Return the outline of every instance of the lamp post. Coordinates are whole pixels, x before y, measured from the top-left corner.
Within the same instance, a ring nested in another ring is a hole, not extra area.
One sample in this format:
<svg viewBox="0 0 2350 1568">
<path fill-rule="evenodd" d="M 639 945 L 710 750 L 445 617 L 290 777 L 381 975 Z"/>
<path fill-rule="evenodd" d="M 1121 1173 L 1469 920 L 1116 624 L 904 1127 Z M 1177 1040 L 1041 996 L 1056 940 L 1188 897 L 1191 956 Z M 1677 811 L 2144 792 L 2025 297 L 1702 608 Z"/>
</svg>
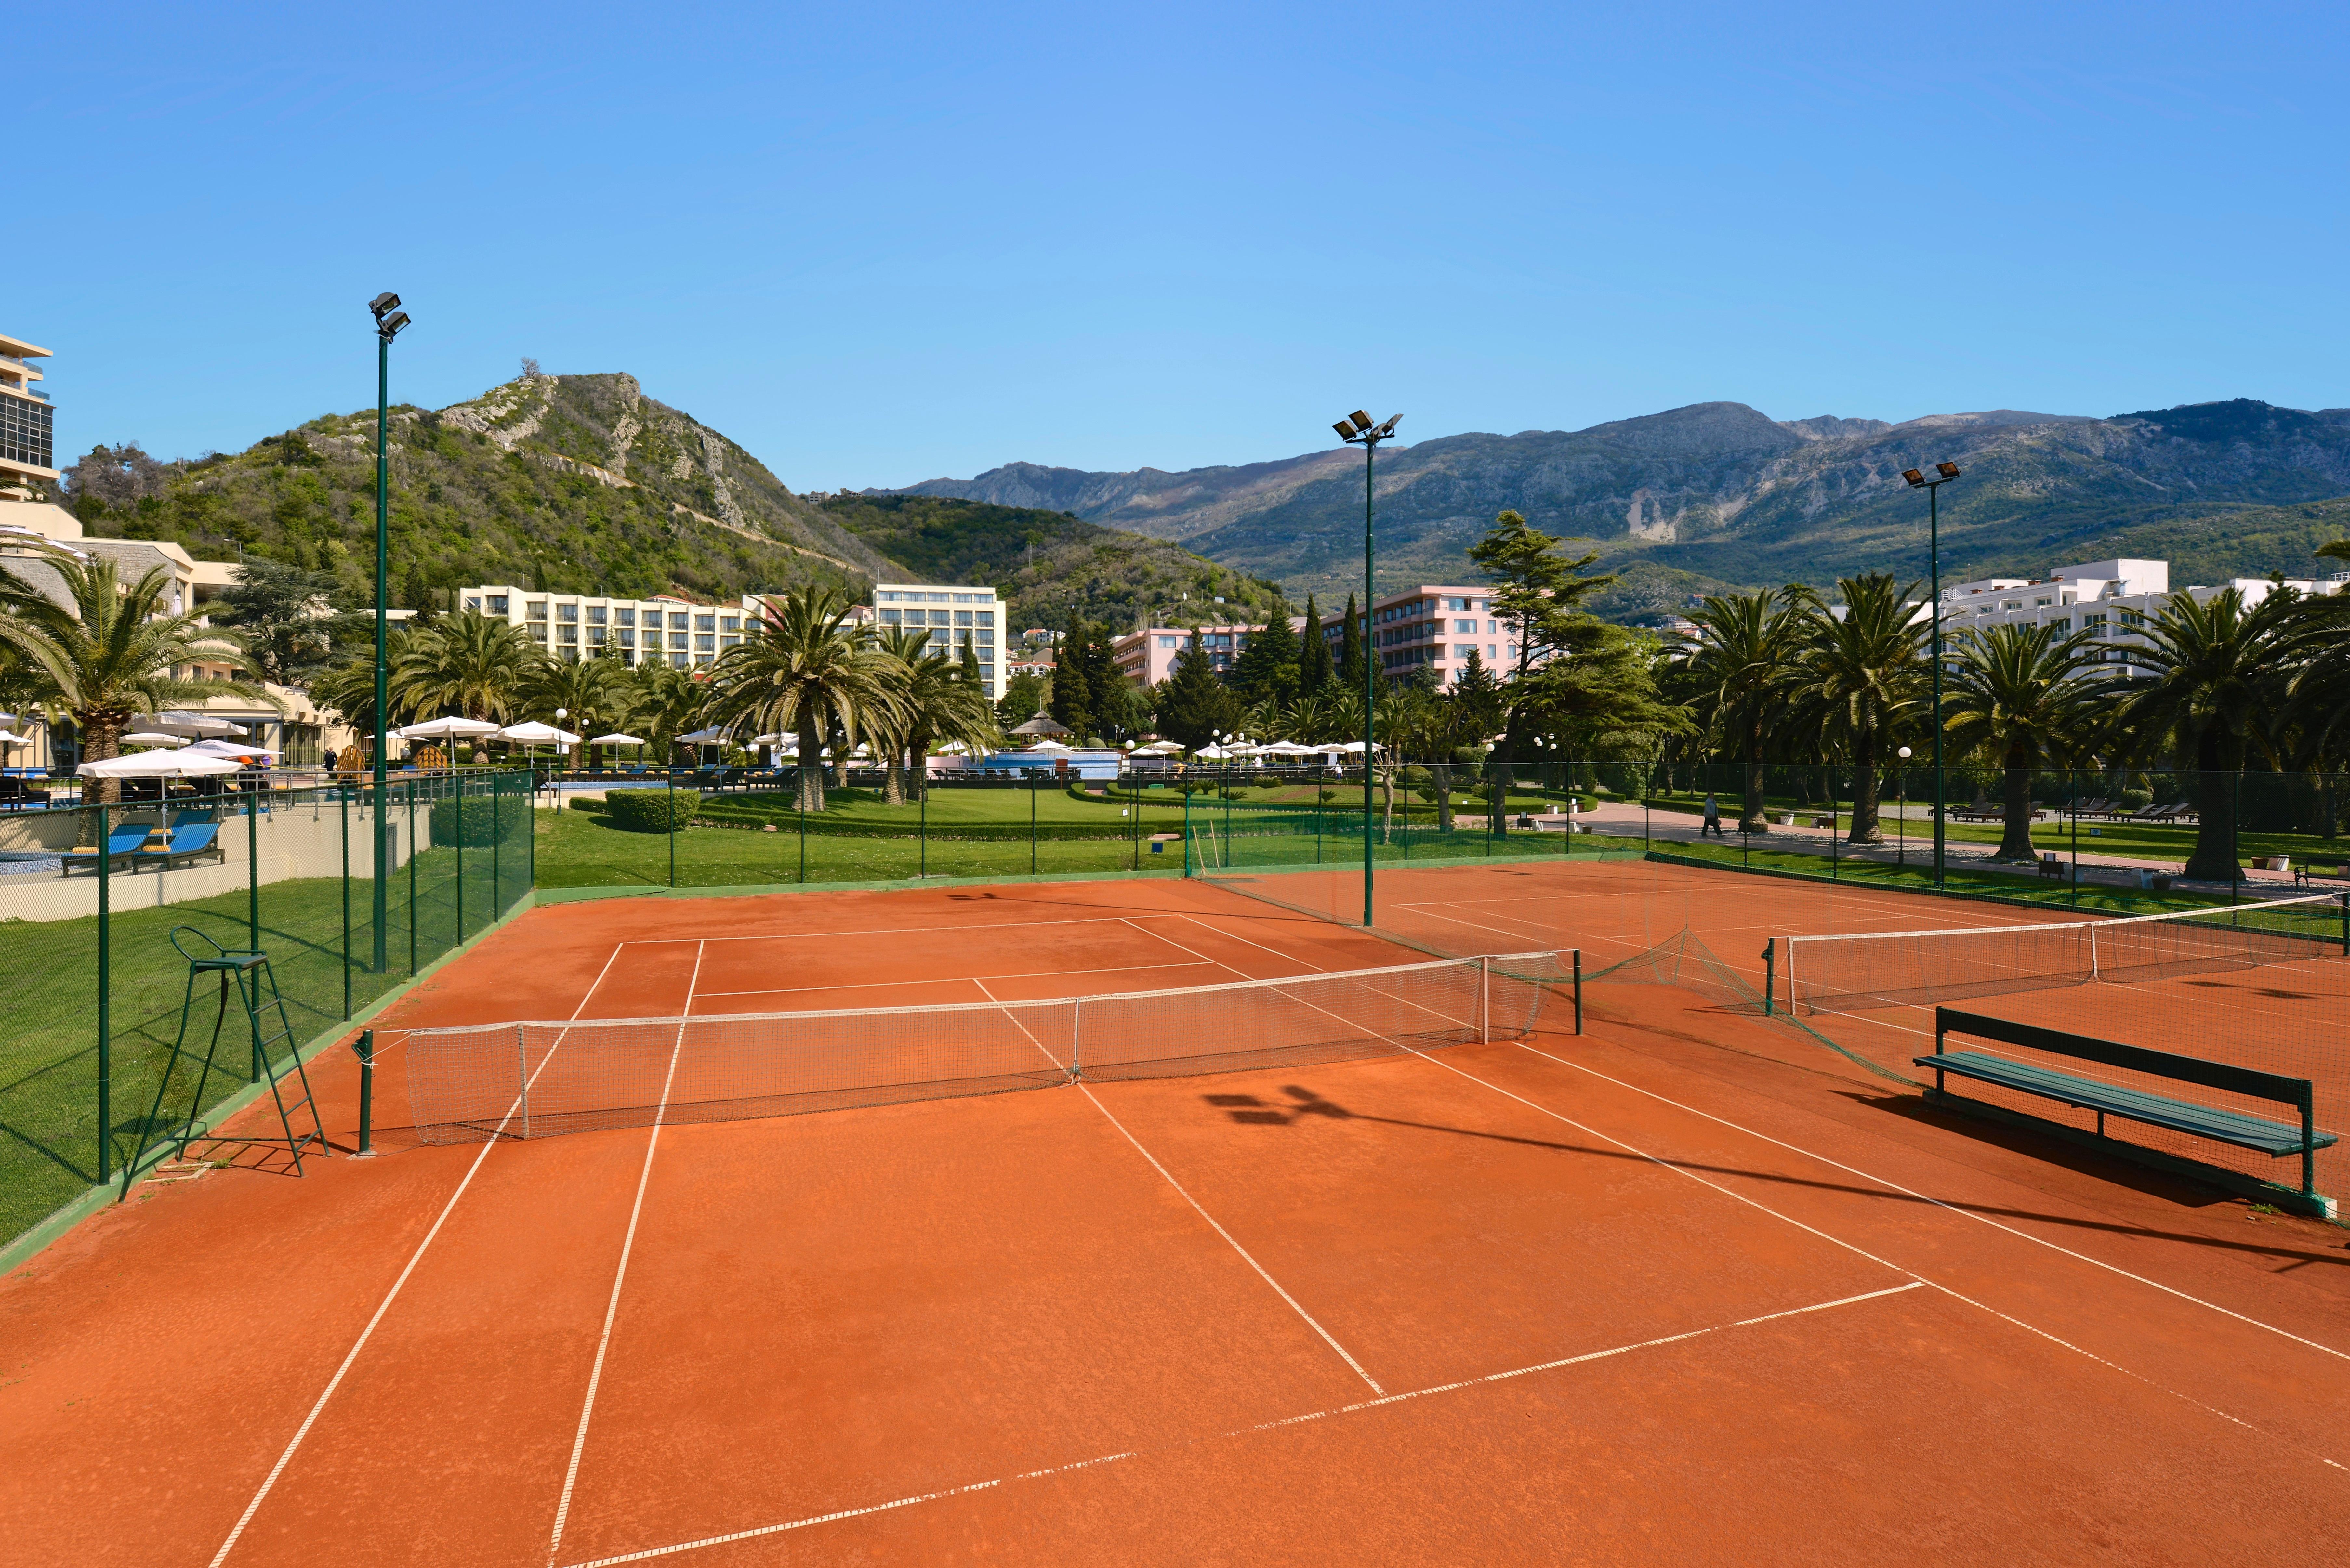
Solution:
<svg viewBox="0 0 2350 1568">
<path fill-rule="evenodd" d="M 1365 584 L 1360 641 L 1364 662 L 1364 773 L 1363 788 L 1364 927 L 1374 925 L 1373 775 L 1375 745 L 1375 664 L 1371 634 L 1375 579 L 1374 560 L 1374 475 L 1376 445 L 1393 436 L 1400 413 L 1376 425 L 1366 412 L 1357 410 L 1333 426 L 1345 442 L 1363 445 L 1366 453 Z"/>
<path fill-rule="evenodd" d="M 372 775 L 375 805 L 372 904 L 372 972 L 382 974 L 387 971 L 388 886 L 390 864 L 387 765 L 388 483 L 388 358 L 390 342 L 411 322 L 396 293 L 383 292 L 369 302 L 379 341 L 379 408 L 377 454 L 374 689 Z"/>
<path fill-rule="evenodd" d="M 1931 659 L 1934 795 L 1933 819 L 1935 886 L 1939 888 L 1945 880 L 1945 786 L 1941 691 L 1942 660 L 1939 629 L 1939 604 L 1938 495 L 1939 486 L 1960 477 L 1961 471 L 1956 463 L 1944 462 L 1935 464 L 1937 477 L 1929 479 L 1918 468 L 1904 471 L 1903 476 L 1912 488 L 1927 488 L 1929 499 L 1930 655 Z"/>
<path fill-rule="evenodd" d="M 1897 865 L 1906 868 L 1906 763 L 1912 754 L 1911 747 L 1904 746 L 1898 749 L 1897 756 L 1903 765 L 1897 772 L 1898 802 L 1897 810 L 1898 851 Z"/>
</svg>

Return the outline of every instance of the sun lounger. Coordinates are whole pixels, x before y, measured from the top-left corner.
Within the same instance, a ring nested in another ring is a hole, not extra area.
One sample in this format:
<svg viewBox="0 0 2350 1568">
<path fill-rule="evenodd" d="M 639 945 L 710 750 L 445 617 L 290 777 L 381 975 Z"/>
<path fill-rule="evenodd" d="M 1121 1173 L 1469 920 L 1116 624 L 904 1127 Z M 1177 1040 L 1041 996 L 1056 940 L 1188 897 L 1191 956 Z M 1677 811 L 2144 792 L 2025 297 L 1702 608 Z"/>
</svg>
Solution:
<svg viewBox="0 0 2350 1568">
<path fill-rule="evenodd" d="M 108 863 L 132 855 L 143 846 L 151 830 L 149 825 L 141 823 L 113 828 L 109 834 L 105 850 L 72 851 L 61 856 L 63 874 L 69 876 L 78 866 L 96 869 L 102 860 Z"/>
<path fill-rule="evenodd" d="M 218 824 L 210 822 L 178 825 L 172 829 L 167 846 L 160 850 L 138 850 L 130 857 L 133 866 L 153 863 L 166 868 L 174 863 L 206 855 L 224 861 L 224 848 L 217 842 Z"/>
</svg>

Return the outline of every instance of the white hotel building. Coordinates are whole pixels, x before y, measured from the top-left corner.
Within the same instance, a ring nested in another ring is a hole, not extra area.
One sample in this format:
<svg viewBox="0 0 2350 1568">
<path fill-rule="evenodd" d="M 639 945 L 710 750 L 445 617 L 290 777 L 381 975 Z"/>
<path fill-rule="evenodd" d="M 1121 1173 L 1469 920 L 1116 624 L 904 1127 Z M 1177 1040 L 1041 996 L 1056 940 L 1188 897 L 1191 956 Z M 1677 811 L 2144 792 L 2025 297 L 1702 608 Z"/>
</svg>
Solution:
<svg viewBox="0 0 2350 1568">
<path fill-rule="evenodd" d="M 1947 651 L 1950 639 L 1962 628 L 2016 624 L 2053 626 L 2060 633 L 2089 631 L 2097 645 L 2096 660 L 2119 666 L 2110 673 L 2123 678 L 2152 674 L 2144 665 L 2133 663 L 2132 653 L 2146 646 L 2145 628 L 2160 614 L 2170 591 L 2166 560 L 2112 559 L 2055 568 L 2043 579 L 1994 577 L 1946 586 L 1941 591 L 1941 628 Z M 2267 578 L 2235 578 L 2212 587 L 2193 587 L 2184 590 L 2203 604 L 2230 587 L 2240 590 L 2249 607 L 2265 598 L 2275 586 Z M 2291 580 L 2285 585 L 2306 594 L 2332 594 L 2350 585 L 2350 575 L 2328 578 Z M 1926 618 L 1926 606 L 1918 606 L 1918 618 Z"/>
<path fill-rule="evenodd" d="M 573 661 L 611 651 L 630 667 L 664 660 L 679 670 L 707 667 L 726 650 L 739 645 L 762 611 L 766 596 L 746 594 L 735 604 L 702 604 L 668 594 L 635 598 L 525 590 L 511 585 L 483 585 L 460 590 L 462 607 L 514 624 L 552 657 Z M 932 641 L 956 658 L 967 638 L 972 643 L 991 701 L 1002 698 L 1009 667 L 999 659 L 1004 607 L 992 587 L 881 583 L 876 587 L 873 607 L 857 607 L 850 618 L 858 623 L 928 628 Z"/>
</svg>

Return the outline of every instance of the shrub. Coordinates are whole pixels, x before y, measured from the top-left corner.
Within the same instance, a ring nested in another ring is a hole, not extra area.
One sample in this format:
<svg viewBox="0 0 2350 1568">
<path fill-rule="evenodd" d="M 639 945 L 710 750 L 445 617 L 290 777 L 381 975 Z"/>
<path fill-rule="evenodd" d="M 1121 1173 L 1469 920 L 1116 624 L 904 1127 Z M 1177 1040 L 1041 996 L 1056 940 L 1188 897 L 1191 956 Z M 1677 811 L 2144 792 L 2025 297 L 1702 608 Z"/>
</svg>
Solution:
<svg viewBox="0 0 2350 1568">
<path fill-rule="evenodd" d="M 2133 811 L 2142 809 L 2153 803 L 2153 791 L 2146 788 L 2127 788 L 2121 792 L 2122 804 Z"/>
<path fill-rule="evenodd" d="M 430 808 L 431 843 L 442 847 L 462 842 L 464 846 L 488 846 L 496 836 L 503 805 L 504 829 L 507 841 L 528 836 L 531 805 L 517 795 L 498 798 L 474 796 L 434 802 Z"/>
<path fill-rule="evenodd" d="M 612 825 L 625 830 L 651 833 L 668 833 L 683 829 L 690 822 L 702 798 L 699 790 L 632 788 L 608 791 L 604 802 Z"/>
</svg>

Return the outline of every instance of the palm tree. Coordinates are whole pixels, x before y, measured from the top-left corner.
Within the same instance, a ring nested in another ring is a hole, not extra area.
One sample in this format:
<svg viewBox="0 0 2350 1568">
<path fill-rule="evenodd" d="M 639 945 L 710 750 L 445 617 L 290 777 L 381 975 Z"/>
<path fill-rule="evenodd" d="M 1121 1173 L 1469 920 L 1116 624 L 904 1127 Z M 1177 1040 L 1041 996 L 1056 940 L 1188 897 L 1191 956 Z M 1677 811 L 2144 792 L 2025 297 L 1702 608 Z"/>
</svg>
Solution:
<svg viewBox="0 0 2350 1568">
<path fill-rule="evenodd" d="M 650 755 L 661 759 L 666 768 L 677 736 L 702 728 L 711 693 L 708 680 L 695 679 L 693 673 L 655 659 L 639 666 L 634 675 L 631 711 L 635 722 L 644 728 Z"/>
<path fill-rule="evenodd" d="M 1882 843 L 1879 817 L 1879 758 L 1898 730 L 1913 720 L 1930 673 L 1926 652 L 1929 627 L 1910 597 L 1919 587 L 1915 581 L 1904 587 L 1888 573 L 1839 579 L 1845 614 L 1839 618 L 1809 588 L 1800 590 L 1799 669 L 1788 696 L 1796 728 L 1809 729 L 1815 722 L 1825 740 L 1844 749 L 1854 770 L 1854 805 L 1848 840 L 1858 845 Z"/>
<path fill-rule="evenodd" d="M 1778 591 L 1760 590 L 1708 597 L 1690 618 L 1696 629 L 1685 635 L 1678 685 L 1694 689 L 1696 704 L 1717 738 L 1734 744 L 1742 765 L 1742 832 L 1765 832 L 1762 783 L 1764 721 L 1778 711 L 1797 673 L 1798 634 L 1804 627 L 1792 596 Z"/>
<path fill-rule="evenodd" d="M 527 680 L 522 694 L 522 708 L 528 714 L 586 736 L 624 722 L 634 704 L 626 670 L 616 656 L 606 654 L 580 660 L 547 660 L 540 664 Z M 571 765 L 576 769 L 581 762 L 581 746 L 571 747 Z M 566 715 L 557 721 L 559 710 Z"/>
<path fill-rule="evenodd" d="M 104 556 L 78 560 L 62 553 L 41 553 L 59 580 L 67 602 L 50 597 L 30 579 L 0 569 L 0 635 L 22 652 L 48 701 L 71 718 L 81 732 L 84 761 L 100 761 L 120 755 L 120 739 L 136 715 L 223 695 L 275 702 L 265 688 L 249 680 L 182 679 L 175 672 L 182 666 L 220 659 L 239 649 L 234 634 L 203 627 L 194 613 L 171 613 L 165 607 L 170 574 L 158 566 L 128 586 L 120 582 L 114 561 Z M 114 780 L 98 780 L 88 795 L 92 804 L 109 804 L 118 797 Z"/>
<path fill-rule="evenodd" d="M 2198 836 L 2184 872 L 2191 878 L 2232 881 L 2237 872 L 2233 784 L 2255 745 L 2266 750 L 2272 742 L 2263 722 L 2282 706 L 2291 686 L 2293 659 L 2309 640 L 2311 619 L 2297 594 L 2279 590 L 2249 608 L 2240 589 L 2230 587 L 2199 602 L 2189 589 L 2172 593 L 2145 632 L 2147 645 L 2133 656 L 2157 671 L 2155 680 L 2129 695 L 2115 721 L 2125 747 L 2140 760 L 2158 760 L 2165 752 L 2198 772 Z"/>
<path fill-rule="evenodd" d="M 405 639 L 400 658 L 390 668 L 401 704 L 414 711 L 456 710 L 468 719 L 509 722 L 546 664 L 546 655 L 521 629 L 507 621 L 467 609 L 414 628 Z"/>
<path fill-rule="evenodd" d="M 333 711 L 355 732 L 371 739 L 374 724 L 375 691 L 375 662 L 371 641 L 362 651 L 344 657 L 313 680 L 307 691 L 320 709 Z M 417 712 L 401 687 L 387 679 L 387 728 L 398 727 L 425 716 Z M 394 625 L 387 629 L 386 669 L 397 670 L 406 651 L 411 625 Z"/>
<path fill-rule="evenodd" d="M 910 779 L 914 799 L 927 794 L 926 758 L 938 744 L 957 743 L 979 751 L 994 742 L 998 731 L 983 686 L 922 631 L 890 627 L 882 630 L 878 648 L 892 663 L 899 701 L 895 711 L 876 726 L 876 745 L 889 750 L 885 771 L 885 799 L 890 804 L 903 804 L 909 796 L 907 785 Z"/>
<path fill-rule="evenodd" d="M 826 788 L 817 756 L 828 731 L 837 729 L 845 753 L 866 730 L 886 727 L 900 711 L 899 664 L 850 621 L 850 605 L 838 589 L 812 586 L 769 601 L 754 629 L 739 646 L 722 654 L 711 670 L 711 700 L 705 716 L 715 724 L 749 724 L 760 731 L 794 731 L 799 739 L 798 802 L 802 810 L 824 811 Z"/>
<path fill-rule="evenodd" d="M 2003 836 L 1994 859 L 2028 862 L 2035 857 L 2031 836 L 2031 774 L 2036 767 L 2074 765 L 2082 760 L 2108 692 L 2084 674 L 2094 666 L 2093 632 L 2064 633 L 2050 626 L 2011 624 L 1984 629 L 1962 628 L 1954 640 L 1945 697 L 1945 744 L 1960 751 L 1981 750 L 1995 757 L 2003 773 Z"/>
</svg>

